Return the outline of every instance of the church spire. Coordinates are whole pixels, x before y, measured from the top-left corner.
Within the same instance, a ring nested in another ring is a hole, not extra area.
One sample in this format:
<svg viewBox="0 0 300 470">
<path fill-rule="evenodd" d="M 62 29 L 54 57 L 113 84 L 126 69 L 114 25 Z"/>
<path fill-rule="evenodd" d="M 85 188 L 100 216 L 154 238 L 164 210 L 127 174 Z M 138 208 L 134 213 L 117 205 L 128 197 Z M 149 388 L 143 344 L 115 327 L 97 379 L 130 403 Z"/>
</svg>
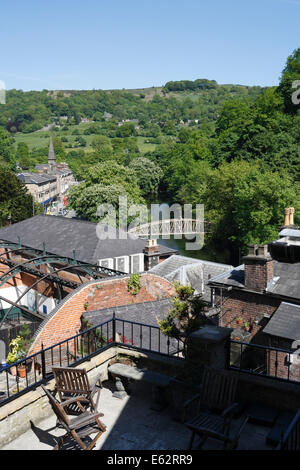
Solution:
<svg viewBox="0 0 300 470">
<path fill-rule="evenodd" d="M 56 160 L 53 143 L 52 136 L 50 136 L 50 142 L 49 147 L 48 160 L 49 172 L 52 173 L 55 171 L 56 167 Z"/>
</svg>

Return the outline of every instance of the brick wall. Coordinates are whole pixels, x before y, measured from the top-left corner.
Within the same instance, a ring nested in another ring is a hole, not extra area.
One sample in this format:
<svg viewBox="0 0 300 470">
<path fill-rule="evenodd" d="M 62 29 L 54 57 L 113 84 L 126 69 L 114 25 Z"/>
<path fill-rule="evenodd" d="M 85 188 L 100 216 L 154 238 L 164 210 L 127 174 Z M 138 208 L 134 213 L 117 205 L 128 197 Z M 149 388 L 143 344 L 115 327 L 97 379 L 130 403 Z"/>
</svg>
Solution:
<svg viewBox="0 0 300 470">
<path fill-rule="evenodd" d="M 88 303 L 88 310 L 96 310 L 110 307 L 126 305 L 163 299 L 177 295 L 173 285 L 165 279 L 153 274 L 146 273 L 141 275 L 141 288 L 137 295 L 132 295 L 128 290 L 128 285 L 129 275 L 123 278 L 99 280 L 85 284 L 79 287 L 66 297 L 62 305 L 57 307 L 49 317 L 42 323 L 31 349 L 31 353 L 39 351 L 42 344 L 46 348 L 78 333 L 81 325 L 80 319 L 84 309 L 84 303 Z"/>
<path fill-rule="evenodd" d="M 264 334 L 262 331 L 269 320 L 263 315 L 271 315 L 276 311 L 282 300 L 250 292 L 232 289 L 234 290 L 227 292 L 223 291 L 222 300 L 223 306 L 221 314 L 219 316 L 219 325 L 225 327 L 229 327 L 243 330 L 243 326 L 237 323 L 237 319 L 241 317 L 243 323 L 248 322 L 251 326 L 250 332 L 251 336 L 251 342 L 255 344 L 261 344 L 276 348 L 290 350 L 292 343 L 291 341 L 283 338 L 279 338 Z M 265 362 L 267 373 L 275 377 L 282 378 L 287 378 L 298 381 L 300 380 L 300 366 L 293 364 L 288 368 L 289 355 L 283 352 L 268 351 L 265 356 Z M 221 299 L 220 292 L 216 292 L 216 303 L 220 305 Z M 258 324 L 253 323 L 257 318 Z"/>
<path fill-rule="evenodd" d="M 242 328 L 237 322 L 238 318 L 241 317 L 243 322 L 248 322 L 251 326 L 251 332 L 252 336 L 256 335 L 265 325 L 267 320 L 264 317 L 265 314 L 272 315 L 279 305 L 281 301 L 267 296 L 240 290 L 233 289 L 229 292 L 223 291 L 222 298 L 219 290 L 216 288 L 216 304 L 220 305 L 222 300 L 222 310 L 219 316 L 219 325 L 221 326 L 235 328 Z M 256 326 L 254 322 L 257 317 L 259 322 Z"/>
</svg>

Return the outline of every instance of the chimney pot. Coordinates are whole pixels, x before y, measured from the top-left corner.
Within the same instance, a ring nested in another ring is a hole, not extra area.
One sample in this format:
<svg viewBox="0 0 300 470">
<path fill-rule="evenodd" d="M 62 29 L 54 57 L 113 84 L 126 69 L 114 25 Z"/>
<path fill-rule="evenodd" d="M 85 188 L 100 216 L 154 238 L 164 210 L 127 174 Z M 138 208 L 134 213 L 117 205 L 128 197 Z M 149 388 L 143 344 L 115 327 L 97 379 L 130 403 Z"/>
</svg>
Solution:
<svg viewBox="0 0 300 470">
<path fill-rule="evenodd" d="M 265 256 L 265 258 L 268 254 L 268 246 L 266 245 L 259 245 L 258 250 L 258 255 L 261 256 Z"/>
<path fill-rule="evenodd" d="M 290 215 L 290 208 L 285 208 L 284 211 L 284 223 L 283 225 L 284 227 L 289 225 Z"/>
<path fill-rule="evenodd" d="M 294 214 L 295 210 L 292 206 L 291 208 L 288 209 L 290 209 L 289 216 L 289 225 L 294 225 Z"/>
<path fill-rule="evenodd" d="M 257 252 L 258 245 L 256 244 L 250 244 L 248 247 L 248 255 L 256 256 Z"/>
</svg>

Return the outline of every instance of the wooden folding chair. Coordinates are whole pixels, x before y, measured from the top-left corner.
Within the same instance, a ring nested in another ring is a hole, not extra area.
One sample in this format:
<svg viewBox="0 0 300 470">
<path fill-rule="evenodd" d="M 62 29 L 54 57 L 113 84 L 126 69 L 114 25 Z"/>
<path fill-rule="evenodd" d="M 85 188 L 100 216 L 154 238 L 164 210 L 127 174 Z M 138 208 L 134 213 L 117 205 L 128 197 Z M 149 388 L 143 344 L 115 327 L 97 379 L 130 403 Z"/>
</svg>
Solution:
<svg viewBox="0 0 300 470">
<path fill-rule="evenodd" d="M 94 411 L 97 411 L 100 398 L 100 394 L 102 386 L 100 375 L 96 377 L 92 384 L 90 384 L 86 370 L 68 367 L 69 368 L 57 367 L 52 368 L 56 385 L 55 390 L 58 394 L 59 400 L 62 402 L 76 396 L 83 396 L 88 399 L 88 403 L 83 404 L 85 408 L 89 408 Z M 81 412 L 75 401 L 67 407 L 65 411 L 69 414 L 76 415 Z"/>
<path fill-rule="evenodd" d="M 201 392 L 193 397 L 184 404 L 185 414 L 185 424 L 192 432 L 189 449 L 192 448 L 194 438 L 196 434 L 200 437 L 200 448 L 204 444 L 208 437 L 211 437 L 223 441 L 225 449 L 229 448 L 233 449 L 237 447 L 240 434 L 247 423 L 248 417 L 243 420 L 235 433 L 231 433 L 231 427 L 233 414 L 238 408 L 238 403 L 234 402 L 236 394 L 238 380 L 226 371 L 205 367 L 201 385 Z"/>
<path fill-rule="evenodd" d="M 93 448 L 97 441 L 106 429 L 106 427 L 99 419 L 102 414 L 85 409 L 82 405 L 88 403 L 88 398 L 81 396 L 74 397 L 59 403 L 53 395 L 42 384 L 42 388 L 47 396 L 54 412 L 61 427 L 65 428 L 66 432 L 60 439 L 54 449 L 59 450 L 67 437 L 73 438 L 83 450 L 90 450 Z M 81 414 L 79 416 L 70 419 L 64 409 L 75 402 L 77 406 L 81 410 Z M 88 446 L 83 440 L 86 437 L 93 433 L 98 433 Z"/>
</svg>

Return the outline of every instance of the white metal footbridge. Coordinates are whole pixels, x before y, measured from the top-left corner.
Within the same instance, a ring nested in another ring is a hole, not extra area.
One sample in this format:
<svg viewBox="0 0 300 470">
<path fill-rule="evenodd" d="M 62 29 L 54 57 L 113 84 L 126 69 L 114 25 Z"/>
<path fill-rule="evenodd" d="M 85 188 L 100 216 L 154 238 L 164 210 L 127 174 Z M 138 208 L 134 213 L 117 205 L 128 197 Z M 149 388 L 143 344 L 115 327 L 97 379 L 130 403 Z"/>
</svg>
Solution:
<svg viewBox="0 0 300 470">
<path fill-rule="evenodd" d="M 155 236 L 161 236 L 182 235 L 180 236 L 189 235 L 195 235 L 207 232 L 208 230 L 209 222 L 198 219 L 162 219 L 162 220 L 151 222 L 133 227 L 128 230 L 129 233 L 137 236 L 141 238 L 151 238 Z"/>
</svg>

